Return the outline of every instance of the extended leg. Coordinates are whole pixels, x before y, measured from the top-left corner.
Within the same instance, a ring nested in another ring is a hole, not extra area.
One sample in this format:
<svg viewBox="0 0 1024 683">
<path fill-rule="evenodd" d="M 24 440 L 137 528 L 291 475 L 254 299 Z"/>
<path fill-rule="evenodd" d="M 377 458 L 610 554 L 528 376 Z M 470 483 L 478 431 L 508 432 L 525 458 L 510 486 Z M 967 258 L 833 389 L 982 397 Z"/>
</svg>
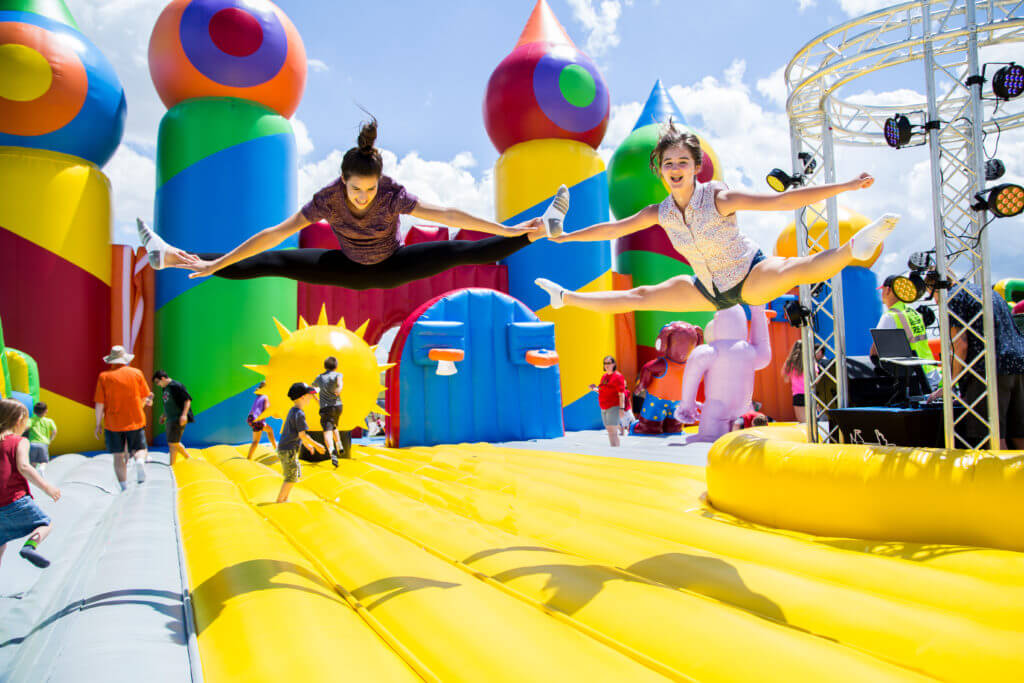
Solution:
<svg viewBox="0 0 1024 683">
<path fill-rule="evenodd" d="M 794 287 L 804 284 L 815 284 L 830 279 L 855 259 L 864 260 L 870 257 L 885 238 L 894 228 L 899 219 L 896 215 L 886 214 L 876 221 L 857 232 L 848 242 L 839 247 L 803 257 L 768 257 L 752 269 L 743 285 L 742 294 L 744 302 L 751 305 L 765 304 L 786 293 Z"/>
<path fill-rule="evenodd" d="M 566 305 L 602 313 L 622 313 L 641 310 L 676 311 L 715 311 L 715 306 L 696 289 L 690 276 L 680 275 L 656 285 L 642 286 L 628 290 L 596 292 L 571 292 L 548 280 L 541 278 L 535 282 L 551 295 L 553 308 L 557 308 Z"/>
</svg>

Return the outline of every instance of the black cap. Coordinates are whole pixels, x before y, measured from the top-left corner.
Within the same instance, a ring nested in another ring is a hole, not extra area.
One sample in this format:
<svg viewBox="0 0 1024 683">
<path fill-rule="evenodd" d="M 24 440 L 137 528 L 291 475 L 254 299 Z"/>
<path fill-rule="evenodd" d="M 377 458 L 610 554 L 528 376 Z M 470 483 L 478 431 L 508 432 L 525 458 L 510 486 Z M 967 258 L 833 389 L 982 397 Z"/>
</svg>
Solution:
<svg viewBox="0 0 1024 683">
<path fill-rule="evenodd" d="M 900 276 L 898 275 L 888 275 L 884 280 L 881 287 L 886 287 L 891 288 L 895 282 Z"/>
<path fill-rule="evenodd" d="M 316 389 L 305 383 L 301 382 L 297 382 L 292 384 L 287 393 L 289 399 L 293 401 L 307 394 L 316 394 Z"/>
</svg>

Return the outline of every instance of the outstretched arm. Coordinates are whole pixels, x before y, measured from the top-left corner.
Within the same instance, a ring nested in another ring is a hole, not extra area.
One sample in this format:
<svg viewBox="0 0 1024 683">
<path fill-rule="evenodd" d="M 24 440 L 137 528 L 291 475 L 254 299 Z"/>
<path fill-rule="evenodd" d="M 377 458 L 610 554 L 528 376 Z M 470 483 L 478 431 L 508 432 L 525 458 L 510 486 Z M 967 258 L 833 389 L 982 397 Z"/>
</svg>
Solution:
<svg viewBox="0 0 1024 683">
<path fill-rule="evenodd" d="M 843 183 L 837 183 L 792 189 L 782 193 L 762 194 L 739 190 L 725 189 L 718 191 L 715 198 L 718 211 L 723 215 L 730 215 L 740 210 L 776 211 L 800 209 L 848 191 L 867 188 L 873 184 L 874 179 L 869 173 L 863 172 L 856 179 Z"/>
<path fill-rule="evenodd" d="M 520 224 L 516 226 L 505 226 L 490 220 L 479 218 L 459 209 L 442 207 L 419 201 L 416 206 L 410 213 L 414 217 L 456 228 L 484 232 L 500 236 L 511 237 L 522 235 L 542 227 L 542 220 L 538 218 Z"/>
<path fill-rule="evenodd" d="M 764 369 L 771 361 L 772 354 L 768 328 L 768 323 L 764 305 L 750 306 L 751 320 L 749 341 L 754 350 L 754 370 Z"/>
<path fill-rule="evenodd" d="M 221 269 L 245 259 L 273 248 L 306 226 L 310 224 L 301 211 L 291 216 L 280 224 L 267 228 L 255 234 L 233 250 L 213 261 L 199 261 L 186 267 L 194 271 L 189 277 L 193 278 L 209 276 Z"/>
<path fill-rule="evenodd" d="M 622 220 L 596 224 L 573 232 L 566 232 L 559 236 L 550 238 L 552 241 L 560 243 L 583 241 L 606 241 L 625 236 L 653 226 L 658 222 L 658 210 L 657 205 L 650 205 L 632 216 Z"/>
</svg>

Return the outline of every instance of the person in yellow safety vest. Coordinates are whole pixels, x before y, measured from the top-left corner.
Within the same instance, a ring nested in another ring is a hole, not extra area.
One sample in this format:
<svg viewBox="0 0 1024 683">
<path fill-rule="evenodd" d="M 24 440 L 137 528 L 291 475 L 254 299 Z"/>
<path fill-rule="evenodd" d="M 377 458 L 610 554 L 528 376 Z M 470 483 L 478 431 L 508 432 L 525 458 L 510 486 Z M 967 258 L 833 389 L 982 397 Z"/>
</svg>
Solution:
<svg viewBox="0 0 1024 683">
<path fill-rule="evenodd" d="M 892 289 L 893 282 L 897 279 L 896 275 L 887 276 L 879 288 L 881 297 L 886 308 L 876 326 L 879 329 L 902 329 L 907 336 L 912 350 L 920 358 L 930 360 L 936 360 L 926 337 L 926 326 L 923 321 L 921 315 L 896 297 Z M 941 372 L 939 367 L 933 368 L 923 368 L 928 382 L 933 391 L 941 385 Z M 872 356 L 878 355 L 876 348 L 873 343 L 870 352 Z"/>
</svg>

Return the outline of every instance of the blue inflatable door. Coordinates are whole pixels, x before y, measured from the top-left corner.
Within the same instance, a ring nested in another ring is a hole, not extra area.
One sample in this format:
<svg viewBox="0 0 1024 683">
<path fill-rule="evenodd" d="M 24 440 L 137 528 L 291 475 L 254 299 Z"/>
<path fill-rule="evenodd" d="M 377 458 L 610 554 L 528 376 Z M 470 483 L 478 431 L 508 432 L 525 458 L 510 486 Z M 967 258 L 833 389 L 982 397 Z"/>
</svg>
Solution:
<svg viewBox="0 0 1024 683">
<path fill-rule="evenodd" d="M 405 321 L 391 350 L 391 362 L 399 364 L 388 374 L 388 442 L 396 447 L 484 441 L 494 442 L 563 436 L 560 385 L 553 324 L 540 321 L 524 304 L 505 294 L 490 289 L 463 289 L 450 292 L 424 304 Z"/>
</svg>

